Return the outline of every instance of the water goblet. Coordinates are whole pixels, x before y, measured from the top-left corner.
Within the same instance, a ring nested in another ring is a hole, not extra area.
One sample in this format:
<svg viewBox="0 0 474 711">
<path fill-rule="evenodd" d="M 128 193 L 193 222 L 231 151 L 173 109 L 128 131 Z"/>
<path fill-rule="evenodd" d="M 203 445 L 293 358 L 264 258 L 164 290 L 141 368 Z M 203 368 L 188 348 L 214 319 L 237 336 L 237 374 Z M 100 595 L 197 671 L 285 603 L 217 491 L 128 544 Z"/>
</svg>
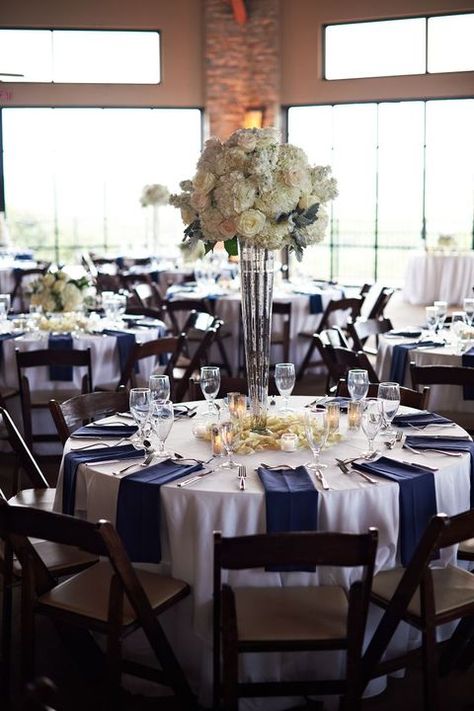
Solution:
<svg viewBox="0 0 474 711">
<path fill-rule="evenodd" d="M 391 435 L 395 434 L 392 428 L 392 421 L 398 411 L 400 404 L 400 387 L 398 383 L 392 382 L 381 382 L 378 387 L 378 398 L 382 404 L 384 418 L 387 425 L 387 434 Z"/>
<path fill-rule="evenodd" d="M 447 316 L 448 309 L 448 305 L 446 301 L 438 300 L 433 302 L 433 306 L 437 308 L 438 318 L 438 322 L 437 327 L 440 331 L 444 326 L 445 321 Z"/>
<path fill-rule="evenodd" d="M 425 318 L 429 336 L 434 336 L 436 332 L 438 324 L 439 316 L 438 307 L 434 306 L 429 306 L 425 307 Z"/>
<path fill-rule="evenodd" d="M 347 378 L 347 387 L 352 400 L 357 400 L 355 401 L 363 400 L 367 395 L 369 388 L 369 384 L 368 371 L 364 369 L 352 369 L 348 371 Z"/>
<path fill-rule="evenodd" d="M 238 423 L 228 419 L 220 424 L 219 429 L 223 445 L 225 449 L 227 457 L 219 466 L 223 468 L 235 469 L 239 467 L 239 464 L 232 458 L 235 443 L 238 436 Z"/>
<path fill-rule="evenodd" d="M 464 298 L 463 304 L 463 308 L 466 315 L 467 321 L 470 326 L 474 326 L 474 298 Z"/>
<path fill-rule="evenodd" d="M 136 435 L 132 438 L 132 442 L 134 445 L 143 446 L 144 433 L 144 428 L 148 418 L 151 398 L 151 393 L 149 388 L 131 388 L 129 395 L 129 401 L 130 411 L 138 427 Z"/>
<path fill-rule="evenodd" d="M 165 450 L 165 443 L 174 422 L 174 416 L 173 403 L 169 400 L 162 401 L 158 400 L 152 400 L 150 407 L 150 412 L 152 429 L 156 436 L 157 444 L 156 457 L 161 458 L 173 456 L 172 452 Z"/>
<path fill-rule="evenodd" d="M 383 424 L 383 413 L 382 404 L 377 398 L 370 398 L 363 401 L 363 405 L 364 409 L 362 414 L 361 425 L 362 429 L 368 440 L 368 451 L 362 453 L 362 456 L 368 458 L 372 456 L 375 452 L 374 445 L 374 441 Z"/>
<path fill-rule="evenodd" d="M 453 340 L 453 344 L 458 354 L 462 352 L 462 339 L 464 330 L 466 329 L 467 323 L 466 315 L 464 311 L 456 311 L 452 313 L 450 330 L 454 336 Z"/>
<path fill-rule="evenodd" d="M 151 401 L 157 401 L 162 402 L 170 399 L 170 383 L 169 376 L 164 374 L 152 374 L 149 379 L 149 386 L 151 393 Z"/>
<path fill-rule="evenodd" d="M 313 456 L 313 460 L 304 465 L 308 468 L 317 471 L 323 468 L 327 468 L 325 464 L 320 463 L 319 458 L 321 449 L 325 446 L 329 433 L 329 428 L 327 415 L 326 411 L 308 410 L 305 413 L 305 433 L 308 445 L 312 452 Z"/>
<path fill-rule="evenodd" d="M 202 366 L 200 373 L 200 386 L 203 394 L 208 403 L 208 416 L 212 416 L 215 411 L 215 406 L 214 402 L 220 387 L 220 372 L 219 367 L 213 366 Z"/>
<path fill-rule="evenodd" d="M 275 374 L 274 372 L 275 383 L 280 395 L 283 399 L 283 405 L 281 409 L 282 412 L 288 412 L 292 410 L 289 407 L 289 398 L 293 390 L 295 383 L 295 368 L 293 363 L 277 363 L 275 366 Z"/>
</svg>

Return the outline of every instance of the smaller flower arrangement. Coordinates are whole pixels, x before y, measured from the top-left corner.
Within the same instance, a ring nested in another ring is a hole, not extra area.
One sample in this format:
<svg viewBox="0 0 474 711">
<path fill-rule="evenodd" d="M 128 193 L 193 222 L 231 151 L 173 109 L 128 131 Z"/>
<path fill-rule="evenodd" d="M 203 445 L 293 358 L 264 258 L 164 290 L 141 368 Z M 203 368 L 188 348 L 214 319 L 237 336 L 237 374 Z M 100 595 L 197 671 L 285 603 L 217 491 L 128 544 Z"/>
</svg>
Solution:
<svg viewBox="0 0 474 711">
<path fill-rule="evenodd" d="M 170 195 L 166 186 L 158 184 L 151 184 L 144 187 L 141 195 L 140 202 L 143 207 L 152 206 L 159 206 L 168 204 Z"/>
<path fill-rule="evenodd" d="M 59 269 L 55 272 L 50 271 L 31 284 L 31 305 L 41 306 L 44 312 L 72 312 L 82 305 L 87 297 L 92 295 L 92 288 L 88 277 L 84 276 L 77 279 L 71 279 L 64 270 Z"/>
</svg>

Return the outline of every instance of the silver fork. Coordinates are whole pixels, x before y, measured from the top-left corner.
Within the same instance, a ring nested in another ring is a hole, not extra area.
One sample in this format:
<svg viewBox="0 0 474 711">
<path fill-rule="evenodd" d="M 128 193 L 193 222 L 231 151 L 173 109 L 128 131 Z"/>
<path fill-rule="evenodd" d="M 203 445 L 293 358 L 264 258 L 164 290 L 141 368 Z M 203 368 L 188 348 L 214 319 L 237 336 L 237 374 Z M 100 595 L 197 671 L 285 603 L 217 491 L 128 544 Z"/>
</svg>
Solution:
<svg viewBox="0 0 474 711">
<path fill-rule="evenodd" d="M 143 467 L 149 465 L 155 456 L 155 451 L 151 451 L 145 458 L 143 462 L 136 462 L 136 461 L 129 465 L 123 468 L 113 471 L 113 475 L 115 476 L 123 473 L 134 467 L 140 466 Z"/>
<path fill-rule="evenodd" d="M 420 455 L 427 454 L 431 452 L 453 457 L 461 457 L 463 453 L 461 452 L 453 452 L 440 449 L 431 448 L 423 449 L 416 449 L 406 444 L 405 443 L 404 447 L 413 453 Z"/>
<path fill-rule="evenodd" d="M 129 441 L 128 438 L 123 438 L 117 442 L 109 443 L 101 441 L 93 442 L 83 446 L 77 447 L 73 447 L 70 451 L 80 451 L 96 447 L 102 447 L 106 448 L 115 447 L 119 446 Z"/>
<path fill-rule="evenodd" d="M 378 481 L 374 479 L 364 472 L 360 471 L 356 469 L 349 469 L 345 461 L 336 459 L 337 465 L 341 471 L 345 474 L 356 473 L 360 475 L 364 479 L 370 483 L 375 485 L 379 483 Z"/>
</svg>

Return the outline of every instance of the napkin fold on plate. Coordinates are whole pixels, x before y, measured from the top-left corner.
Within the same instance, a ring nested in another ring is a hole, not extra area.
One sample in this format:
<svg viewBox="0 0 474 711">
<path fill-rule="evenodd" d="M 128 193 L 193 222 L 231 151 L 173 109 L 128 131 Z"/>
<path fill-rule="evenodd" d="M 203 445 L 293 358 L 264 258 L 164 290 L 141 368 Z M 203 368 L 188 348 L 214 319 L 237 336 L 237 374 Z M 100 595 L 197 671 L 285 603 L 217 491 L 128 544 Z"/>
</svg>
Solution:
<svg viewBox="0 0 474 711">
<path fill-rule="evenodd" d="M 408 564 L 422 535 L 432 516 L 437 513 L 436 493 L 433 472 L 429 471 L 421 466 L 400 462 L 385 457 L 381 457 L 377 460 L 370 462 L 357 461 L 352 464 L 353 468 L 391 480 L 399 484 L 400 557 L 403 567 Z"/>
<path fill-rule="evenodd" d="M 447 418 L 435 413 L 427 412 L 422 412 L 420 413 L 412 413 L 401 415 L 397 415 L 393 420 L 393 425 L 400 427 L 408 427 L 411 425 L 418 427 L 423 427 L 435 424 L 435 425 L 444 424 L 450 424 L 452 421 Z"/>
<path fill-rule="evenodd" d="M 131 437 L 137 432 L 138 428 L 136 425 L 131 425 L 115 423 L 111 424 L 95 424 L 83 426 L 73 432 L 73 438 L 94 438 L 92 437 L 120 438 Z"/>
<path fill-rule="evenodd" d="M 159 563 L 161 559 L 161 543 L 160 532 L 161 526 L 160 513 L 161 509 L 160 500 L 160 489 L 162 485 L 203 469 L 203 465 L 198 462 L 191 464 L 182 464 L 170 459 L 166 459 L 128 475 L 120 480 L 117 503 L 116 528 L 132 561 L 139 562 Z"/>
<path fill-rule="evenodd" d="M 466 452 L 470 452 L 470 508 L 474 508 L 474 442 L 461 438 L 436 436 L 422 436 L 407 436 L 406 441 L 407 445 L 415 449 L 438 449 L 450 451 Z"/>
<path fill-rule="evenodd" d="M 70 451 L 65 455 L 63 465 L 62 513 L 74 515 L 75 509 L 76 484 L 77 470 L 80 464 L 87 463 L 96 463 L 113 459 L 126 459 L 143 458 L 144 454 L 144 449 L 137 450 L 131 445 L 124 445 L 124 446 L 95 449 L 90 449 L 86 451 Z"/>
</svg>

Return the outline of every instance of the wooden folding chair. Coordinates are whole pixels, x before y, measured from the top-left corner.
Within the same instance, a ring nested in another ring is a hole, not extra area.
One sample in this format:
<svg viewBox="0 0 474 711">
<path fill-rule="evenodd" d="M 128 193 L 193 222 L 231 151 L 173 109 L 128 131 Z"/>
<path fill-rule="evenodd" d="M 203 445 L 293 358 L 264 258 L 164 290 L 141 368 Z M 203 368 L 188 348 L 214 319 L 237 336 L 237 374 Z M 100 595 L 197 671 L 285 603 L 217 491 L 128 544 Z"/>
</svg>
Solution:
<svg viewBox="0 0 474 711">
<path fill-rule="evenodd" d="M 378 319 L 362 319 L 360 318 L 353 322 L 350 320 L 347 327 L 348 334 L 353 342 L 353 349 L 363 351 L 370 354 L 375 355 L 378 349 L 367 348 L 366 344 L 369 338 L 374 337 L 378 346 L 378 336 L 392 330 L 393 326 L 391 320 L 386 318 Z"/>
<path fill-rule="evenodd" d="M 415 362 L 410 362 L 410 369 L 412 384 L 413 388 L 417 389 L 421 385 L 453 385 L 474 387 L 474 368 L 465 366 L 441 365 L 416 365 Z"/>
<path fill-rule="evenodd" d="M 106 698 L 110 708 L 115 708 L 120 685 L 122 670 L 171 687 L 183 709 L 195 709 L 195 700 L 187 681 L 158 620 L 158 616 L 188 595 L 190 590 L 186 582 L 132 567 L 121 540 L 112 524 L 103 520 L 96 524 L 72 517 L 8 505 L 3 502 L 0 506 L 0 535 L 4 539 L 10 560 L 14 551 L 22 569 L 21 670 L 23 680 L 31 679 L 34 672 L 34 614 L 45 615 L 57 623 L 101 633 L 106 637 Z M 29 538 L 36 538 L 67 546 L 74 546 L 102 559 L 84 571 L 58 583 L 51 574 L 31 544 Z M 161 666 L 159 670 L 136 663 L 122 660 L 121 647 L 123 638 L 138 628 L 142 629 L 149 644 Z"/>
<path fill-rule="evenodd" d="M 424 410 L 428 408 L 430 388 L 425 386 L 421 392 L 405 387 L 400 386 L 400 405 L 410 407 L 417 409 Z M 350 397 L 346 380 L 341 378 L 338 382 L 336 392 L 336 396 L 346 397 Z M 379 383 L 370 383 L 367 397 L 377 397 L 378 391 Z"/>
</svg>

